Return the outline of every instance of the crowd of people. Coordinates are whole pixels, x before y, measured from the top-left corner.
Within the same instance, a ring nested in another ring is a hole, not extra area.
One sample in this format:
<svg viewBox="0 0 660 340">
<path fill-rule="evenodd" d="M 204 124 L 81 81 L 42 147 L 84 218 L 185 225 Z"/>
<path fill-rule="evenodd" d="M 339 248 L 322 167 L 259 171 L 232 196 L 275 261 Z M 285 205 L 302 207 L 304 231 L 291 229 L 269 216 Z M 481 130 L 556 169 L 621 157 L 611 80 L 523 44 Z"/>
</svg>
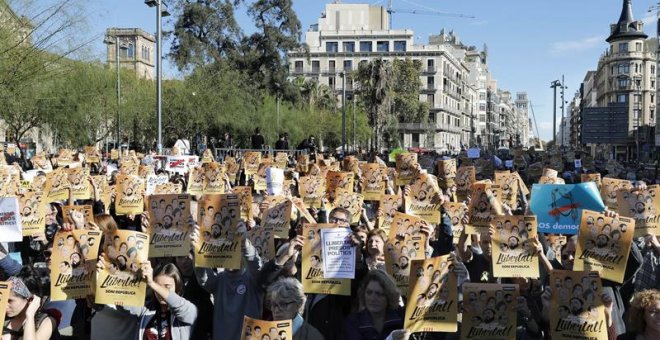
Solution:
<svg viewBox="0 0 660 340">
<path fill-rule="evenodd" d="M 226 340 L 256 338 L 254 330 L 247 338 L 243 328 L 243 317 L 271 321 L 292 320 L 292 335 L 285 332 L 264 333 L 258 338 L 271 340 L 336 339 L 465 339 L 461 332 L 461 316 L 464 308 L 477 308 L 485 319 L 496 317 L 488 299 L 482 304 L 478 293 L 463 294 L 463 286 L 468 283 L 517 284 L 516 317 L 516 339 L 550 339 L 551 296 L 561 293 L 549 278 L 554 269 L 573 271 L 578 236 L 569 234 L 558 246 L 552 241 L 555 236 L 539 232 L 535 239 L 518 230 L 505 233 L 506 238 L 520 237 L 539 260 L 539 277 L 500 278 L 494 275 L 491 240 L 497 229 L 493 228 L 487 233 L 471 235 L 464 229 L 458 235 L 448 212 L 450 202 L 470 205 L 471 194 L 461 198 L 452 187 L 438 190 L 432 198 L 439 208 L 440 223 L 424 225 L 417 231 L 427 239 L 425 251 L 412 255 L 428 259 L 448 255 L 451 260 L 450 270 L 457 276 L 457 292 L 460 303 L 457 332 L 412 332 L 404 327 L 406 306 L 413 304 L 425 305 L 425 299 L 448 294 L 447 287 L 438 290 L 438 277 L 429 278 L 425 295 L 412 297 L 400 287 L 386 268 L 389 235 L 380 227 L 383 216 L 403 210 L 402 204 L 382 208 L 377 200 L 365 200 L 357 213 L 342 207 L 332 207 L 328 192 L 320 207 L 295 208 L 289 223 L 289 237 L 278 242 L 272 258 L 266 259 L 244 233 L 240 242 L 242 258 L 240 269 L 195 268 L 195 252 L 191 250 L 188 256 L 154 258 L 135 265 L 135 270 L 149 287 L 143 307 L 95 304 L 94 298 L 62 301 L 49 301 L 51 255 L 57 246 L 57 232 L 88 227 L 78 223 L 76 213 L 63 214 L 65 205 L 92 205 L 94 218 L 90 226 L 106 235 L 117 230 L 130 230 L 150 233 L 163 226 L 151 226 L 148 214 L 122 215 L 116 212 L 114 191 L 108 204 L 101 199 L 103 189 L 94 183 L 94 194 L 91 200 L 70 200 L 45 204 L 46 214 L 39 232 L 23 238 L 23 242 L 3 243 L 0 249 L 0 280 L 11 283 L 1 340 L 89 339 L 112 340 L 126 339 L 163 340 L 201 339 Z M 623 284 L 600 278 L 608 339 L 660 340 L 660 244 L 657 233 L 635 238 L 626 264 Z M 301 274 L 302 250 L 308 240 L 300 232 L 304 224 L 332 224 L 352 231 L 351 244 L 355 249 L 355 272 L 348 295 L 309 293 L 303 288 Z M 304 168 L 290 155 L 283 173 L 293 186 L 278 193 L 293 200 L 300 198 L 299 179 L 306 175 L 322 176 L 325 167 L 337 162 L 342 171 L 354 173 L 354 193 L 362 193 L 363 175 L 359 168 L 345 168 L 345 162 L 317 152 L 312 135 L 301 148 L 310 151 L 309 164 Z M 121 160 L 100 159 L 97 164 L 75 156 L 69 166 L 57 161 L 59 155 L 44 156 L 53 168 L 79 166 L 89 169 L 91 175 L 107 175 L 106 190 L 112 190 L 121 171 Z M 359 161 L 379 164 L 388 169 L 383 194 L 402 197 L 410 192 L 410 183 L 397 186 L 395 162 L 387 162 L 387 157 L 363 154 L 353 156 Z M 247 232 L 261 228 L 269 190 L 252 190 L 252 214 L 243 221 Z M 513 165 L 529 190 L 538 180 L 528 170 L 531 163 L 544 160 L 541 154 L 524 152 L 524 164 Z M 518 204 L 513 209 L 505 204 L 495 214 L 532 216 L 529 206 L 530 195 L 519 187 Z M 144 157 L 141 164 L 151 163 L 156 174 L 165 174 L 186 194 L 187 174 L 168 173 L 150 157 Z M 231 193 L 236 186 L 255 185 L 255 181 L 242 168 L 234 178 L 225 173 L 225 192 Z M 192 195 L 191 218 L 195 226 L 190 238 L 193 246 L 199 245 L 203 236 L 198 225 L 197 203 L 202 197 Z M 17 163 L 1 166 L 4 172 L 16 171 L 24 180 L 26 171 L 44 169 L 28 161 L 21 166 Z M 476 174 L 477 180 L 493 180 L 494 171 L 507 166 L 502 162 Z M 568 182 L 579 182 L 579 172 L 571 171 L 570 160 L 565 159 Z M 439 176 L 435 163 L 429 170 L 415 165 L 412 178 L 421 172 Z M 630 193 L 635 194 L 647 188 L 645 181 L 631 181 Z M 604 169 L 599 169 L 603 177 L 626 178 L 626 171 L 612 172 Z M 265 142 L 257 130 L 252 139 L 252 149 L 261 149 Z M 97 271 L 113 265 L 100 252 L 96 265 Z M 568 298 L 560 313 L 583 308 Z M 289 149 L 288 140 L 283 133 L 276 148 Z M 503 293 L 493 299 L 494 307 L 509 298 Z M 580 294 L 593 299 L 593 291 L 581 286 Z M 13 194 L 20 195 L 40 189 L 28 186 Z M 502 248 L 518 248 L 518 238 Z M 410 242 L 408 249 L 411 255 L 418 244 Z M 617 216 L 618 210 L 606 210 L 607 216 Z M 461 222 L 468 224 L 471 218 L 468 213 Z M 398 268 L 409 266 L 406 258 Z M 138 158 L 134 152 L 123 158 Z M 494 157 L 481 157 L 491 163 Z M 240 163 L 240 153 L 235 153 L 236 160 Z M 458 157 L 458 167 L 464 158 Z"/>
</svg>

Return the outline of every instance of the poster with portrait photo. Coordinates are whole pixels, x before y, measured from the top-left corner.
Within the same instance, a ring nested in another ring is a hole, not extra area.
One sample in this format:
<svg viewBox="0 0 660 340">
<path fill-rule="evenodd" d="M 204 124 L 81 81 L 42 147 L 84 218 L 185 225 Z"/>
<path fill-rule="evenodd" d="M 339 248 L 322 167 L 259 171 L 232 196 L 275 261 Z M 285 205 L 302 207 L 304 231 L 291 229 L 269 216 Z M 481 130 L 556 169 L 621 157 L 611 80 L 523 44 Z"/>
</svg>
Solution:
<svg viewBox="0 0 660 340">
<path fill-rule="evenodd" d="M 90 176 L 95 186 L 98 190 L 100 197 L 96 198 L 102 202 L 106 211 L 109 211 L 112 201 L 112 192 L 115 187 L 111 188 L 105 175 L 99 175 L 95 176 Z"/>
<path fill-rule="evenodd" d="M 355 224 L 359 222 L 361 215 L 364 198 L 361 194 L 341 189 L 336 190 L 336 196 L 334 201 L 332 205 L 336 208 L 343 208 L 349 211 L 351 215 L 351 219 L 350 223 Z"/>
<path fill-rule="evenodd" d="M 140 162 L 135 159 L 125 157 L 121 159 L 119 170 L 119 174 L 129 176 L 139 176 L 139 168 Z"/>
<path fill-rule="evenodd" d="M 206 174 L 203 166 L 196 166 L 191 168 L 188 177 L 188 181 L 186 190 L 188 194 L 198 196 L 204 195 L 204 187 Z"/>
<path fill-rule="evenodd" d="M 537 234 L 537 223 L 536 216 L 518 216 L 498 216 L 493 219 L 493 223 L 495 227 L 495 232 L 492 238 L 493 264 L 493 276 L 498 277 L 508 278 L 515 277 L 539 278 L 539 259 L 535 254 L 534 239 Z"/>
<path fill-rule="evenodd" d="M 16 196 L 20 194 L 21 184 L 20 178 L 20 174 L 11 166 L 4 166 L 0 171 L 0 197 Z"/>
<path fill-rule="evenodd" d="M 95 303 L 104 304 L 139 307 L 144 305 L 146 288 L 147 284 L 143 281 L 140 269 L 142 263 L 148 261 L 149 241 L 149 235 L 139 232 L 124 230 L 117 230 L 105 234 L 102 249 L 104 253 L 104 268 L 100 270 L 96 278 L 95 291 Z"/>
<path fill-rule="evenodd" d="M 437 167 L 438 179 L 442 181 L 443 180 L 451 178 L 455 178 L 457 175 L 457 164 L 456 159 L 445 159 L 437 161 Z"/>
<path fill-rule="evenodd" d="M 370 201 L 376 201 L 380 200 L 381 196 L 385 194 L 385 190 L 387 186 L 386 179 L 387 179 L 386 174 L 381 165 L 376 163 L 367 163 L 361 165 L 362 176 L 361 181 L 361 192 L 365 200 Z"/>
<path fill-rule="evenodd" d="M 435 199 L 441 192 L 436 179 L 435 176 L 420 172 L 417 176 L 409 188 L 408 195 L 404 195 L 404 211 L 407 213 L 422 217 L 427 222 L 435 224 L 440 223 L 441 214 L 440 205 Z"/>
<path fill-rule="evenodd" d="M 190 223 L 191 212 L 190 208 L 191 200 L 189 195 L 175 194 L 165 194 L 161 195 L 155 195 L 148 197 L 148 209 L 150 226 L 149 231 L 150 236 L 149 253 L 149 258 L 164 257 L 188 256 L 191 247 L 190 236 L 193 227 Z"/>
<path fill-rule="evenodd" d="M 211 149 L 205 149 L 202 155 L 201 162 L 203 164 L 214 162 L 214 158 L 213 153 Z"/>
<path fill-rule="evenodd" d="M 19 197 L 20 213 L 21 217 L 22 231 L 23 236 L 32 236 L 38 233 L 44 232 L 46 207 L 42 200 L 44 196 L 40 193 L 32 192 L 27 192 Z"/>
<path fill-rule="evenodd" d="M 424 226 L 428 227 L 430 225 L 425 220 L 420 217 L 412 215 L 399 212 L 396 212 L 394 217 L 388 234 L 388 238 L 403 237 L 406 235 L 420 235 L 421 230 Z"/>
<path fill-rule="evenodd" d="M 305 174 L 309 171 L 310 163 L 310 158 L 308 154 L 298 154 L 296 158 L 296 171 L 300 173 L 301 174 Z"/>
<path fill-rule="evenodd" d="M 259 166 L 261 162 L 261 152 L 245 152 L 243 156 L 243 167 L 246 176 L 250 176 L 256 174 L 258 170 Z"/>
<path fill-rule="evenodd" d="M 600 190 L 602 186 L 602 182 L 601 175 L 600 173 L 592 173 L 590 174 L 581 174 L 581 183 L 592 182 L 596 183 L 599 190 Z"/>
<path fill-rule="evenodd" d="M 272 230 L 261 227 L 255 227 L 247 232 L 247 236 L 251 243 L 255 248 L 259 256 L 264 263 L 268 262 L 275 257 L 275 240 L 272 233 Z"/>
<path fill-rule="evenodd" d="M 411 274 L 411 261 L 416 260 L 423 260 L 425 256 L 426 237 L 421 234 L 416 235 L 408 235 L 400 236 L 390 235 L 385 245 L 385 266 L 386 270 L 394 280 L 398 288 L 403 292 L 408 292 L 409 278 Z"/>
<path fill-rule="evenodd" d="M 612 218 L 591 210 L 584 210 L 582 214 L 574 264 L 574 270 L 581 271 L 597 271 L 601 277 L 622 284 L 635 228 L 635 220 L 625 217 Z"/>
<path fill-rule="evenodd" d="M 410 184 L 414 178 L 416 167 L 418 163 L 417 158 L 418 155 L 415 153 L 402 153 L 396 155 L 396 175 L 395 185 L 402 186 Z"/>
<path fill-rule="evenodd" d="M 608 334 L 603 303 L 601 297 L 603 293 L 600 278 L 597 272 L 576 271 L 552 270 L 550 274 L 550 285 L 552 292 L 550 307 L 550 335 L 552 339 L 583 339 L 608 340 Z"/>
<path fill-rule="evenodd" d="M 288 198 L 284 196 L 266 196 L 261 204 L 267 205 L 267 207 L 262 214 L 261 219 L 261 224 L 262 228 L 269 230 L 275 238 L 288 239 L 291 219 L 292 205 L 292 201 Z"/>
<path fill-rule="evenodd" d="M 89 205 L 66 205 L 62 207 L 62 213 L 64 218 L 64 222 L 69 224 L 70 226 L 75 228 L 75 224 L 73 218 L 72 220 L 71 214 L 79 214 L 83 219 L 83 229 L 89 227 L 88 222 L 94 222 L 93 206 Z"/>
<path fill-rule="evenodd" d="M 611 210 L 618 211 L 618 203 L 617 194 L 619 190 L 630 191 L 632 187 L 632 183 L 627 180 L 616 179 L 607 177 L 602 179 L 602 186 L 600 187 L 600 191 L 601 197 L 606 206 Z"/>
<path fill-rule="evenodd" d="M 69 193 L 68 189 L 70 185 L 67 174 L 64 168 L 58 168 L 51 172 L 46 174 L 46 179 L 44 192 L 46 193 L 45 199 L 45 203 L 50 203 L 54 202 L 67 200 L 69 197 Z"/>
<path fill-rule="evenodd" d="M 457 173 L 455 180 L 456 188 L 456 193 L 458 202 L 462 202 L 466 200 L 470 192 L 472 186 L 476 180 L 476 168 L 473 166 L 462 166 L 458 168 Z"/>
<path fill-rule="evenodd" d="M 408 303 L 405 312 L 404 328 L 412 333 L 421 332 L 456 332 L 458 328 L 457 320 L 458 310 L 458 288 L 457 278 L 453 270 L 454 265 L 449 259 L 448 255 L 427 259 L 415 260 L 411 262 L 411 275 L 409 281 Z"/>
<path fill-rule="evenodd" d="M 203 268 L 214 268 L 237 269 L 241 269 L 241 245 L 242 239 L 238 231 L 238 226 L 240 219 L 240 202 L 238 196 L 234 194 L 217 194 L 213 195 L 204 195 L 198 203 L 198 217 L 197 222 L 200 228 L 200 237 L 199 242 L 195 247 L 195 266 Z"/>
<path fill-rule="evenodd" d="M 562 249 L 566 244 L 568 238 L 564 235 L 555 235 L 545 234 L 546 240 L 550 251 L 548 251 L 547 256 L 549 260 L 554 260 L 561 262 L 562 253 Z"/>
<path fill-rule="evenodd" d="M 43 171 L 47 173 L 52 171 L 53 169 L 52 165 L 50 161 L 46 156 L 44 153 L 40 153 L 30 158 L 30 161 L 34 170 L 38 170 Z"/>
<path fill-rule="evenodd" d="M 285 152 L 276 152 L 273 165 L 278 168 L 281 169 L 286 169 L 288 164 L 288 154 Z"/>
<path fill-rule="evenodd" d="M 336 224 L 305 224 L 302 231 L 305 241 L 302 251 L 302 261 L 301 272 L 302 282 L 305 293 L 310 293 L 332 295 L 340 295 L 349 296 L 351 293 L 351 279 L 328 279 L 324 278 L 321 233 L 321 229 L 328 228 L 335 228 Z"/>
<path fill-rule="evenodd" d="M 453 239 L 453 243 L 457 245 L 461 234 L 464 230 L 465 226 L 463 222 L 463 218 L 467 215 L 468 208 L 465 203 L 445 202 L 443 206 L 445 211 L 449 217 L 451 221 L 451 227 Z"/>
<path fill-rule="evenodd" d="M 377 220 L 378 228 L 383 229 L 388 235 L 393 219 L 397 212 L 399 212 L 403 205 L 403 198 L 399 195 L 382 195 L 379 202 L 378 216 Z"/>
<path fill-rule="evenodd" d="M 57 166 L 59 167 L 63 167 L 72 164 L 74 161 L 73 151 L 65 148 L 61 148 L 58 150 L 58 154 L 56 158 L 57 160 Z"/>
<path fill-rule="evenodd" d="M 211 162 L 202 167 L 205 169 L 204 186 L 203 194 L 224 194 L 226 189 L 225 186 L 225 171 L 223 166 L 219 163 L 215 162 Z"/>
<path fill-rule="evenodd" d="M 128 215 L 126 214 L 139 215 L 144 211 L 144 202 L 145 180 L 135 175 L 120 175 L 117 176 L 117 180 L 115 202 L 115 211 L 117 215 Z"/>
<path fill-rule="evenodd" d="M 247 316 L 244 316 L 242 331 L 241 340 L 289 340 L 294 338 L 292 329 L 293 322 L 289 320 L 269 321 L 253 319 Z"/>
<path fill-rule="evenodd" d="M 264 191 L 268 190 L 268 183 L 267 178 L 268 170 L 271 166 L 271 160 L 268 158 L 262 160 L 260 164 L 259 164 L 257 172 L 252 176 L 253 189 L 257 192 Z"/>
<path fill-rule="evenodd" d="M 93 193 L 93 189 L 90 182 L 89 177 L 89 170 L 86 168 L 66 168 L 69 184 L 70 182 L 71 194 L 74 200 L 86 200 L 91 199 Z"/>
<path fill-rule="evenodd" d="M 635 192 L 631 192 L 626 190 L 619 190 L 617 198 L 619 208 L 618 212 L 623 216 L 629 217 L 635 219 L 635 230 L 634 237 L 642 237 L 646 235 L 660 235 L 660 185 L 651 185 L 645 190 L 640 190 Z"/>
<path fill-rule="evenodd" d="M 235 182 L 240 171 L 240 166 L 234 157 L 228 156 L 226 156 L 223 161 L 223 164 L 225 168 L 226 172 L 229 177 L 231 182 Z"/>
<path fill-rule="evenodd" d="M 253 218 L 252 206 L 253 202 L 252 192 L 252 188 L 248 186 L 237 186 L 232 189 L 234 194 L 238 195 L 240 202 L 240 218 L 245 221 Z"/>
<path fill-rule="evenodd" d="M 156 190 L 157 186 L 168 183 L 169 181 L 169 176 L 167 175 L 148 175 L 150 176 L 146 176 L 146 188 L 145 195 L 149 196 L 154 194 Z"/>
<path fill-rule="evenodd" d="M 176 183 L 168 182 L 161 184 L 157 184 L 154 190 L 153 195 L 178 194 L 182 194 L 182 184 L 180 183 Z"/>
<path fill-rule="evenodd" d="M 499 186 L 488 183 L 478 182 L 473 185 L 471 198 L 468 213 L 470 217 L 470 225 L 467 226 L 466 233 L 471 234 L 479 234 L 487 232 L 488 228 L 491 223 L 494 216 L 496 216 L 498 211 L 501 211 L 500 190 Z M 492 200 L 495 204 L 490 204 Z M 490 196 L 493 200 L 489 199 Z"/>
<path fill-rule="evenodd" d="M 503 203 L 508 205 L 513 210 L 517 209 L 518 201 L 518 181 L 516 175 L 513 173 L 503 173 L 495 172 L 495 184 L 501 188 L 501 194 L 500 201 Z"/>
<path fill-rule="evenodd" d="M 304 204 L 306 209 L 313 208 L 320 208 L 323 202 L 323 199 L 325 195 L 325 185 L 324 181 L 321 177 L 317 176 L 305 176 L 300 178 L 299 183 L 299 193 L 302 200 Z"/>
<path fill-rule="evenodd" d="M 354 176 L 352 172 L 340 172 L 328 171 L 326 177 L 326 195 L 330 202 L 334 202 L 336 195 L 336 190 L 343 190 L 351 192 L 355 191 L 354 190 Z"/>
<path fill-rule="evenodd" d="M 516 310 L 517 300 L 519 289 L 517 284 L 498 284 L 476 283 L 465 283 L 463 286 L 463 303 L 464 309 L 462 318 L 461 337 L 462 340 L 470 339 L 481 340 L 512 340 L 516 339 L 517 316 Z"/>
<path fill-rule="evenodd" d="M 87 164 L 98 164 L 101 162 L 100 155 L 99 151 L 97 150 L 95 146 L 85 146 L 84 149 L 84 154 L 85 160 Z"/>
<path fill-rule="evenodd" d="M 93 295 L 94 280 L 96 269 L 96 261 L 98 257 L 102 233 L 95 230 L 74 230 L 72 231 L 60 231 L 55 234 L 51 258 L 50 284 L 51 288 L 51 301 L 59 301 L 85 298 L 89 295 Z"/>
<path fill-rule="evenodd" d="M 140 164 L 138 170 L 138 176 L 145 179 L 151 176 L 155 175 L 155 171 L 153 165 Z"/>
</svg>

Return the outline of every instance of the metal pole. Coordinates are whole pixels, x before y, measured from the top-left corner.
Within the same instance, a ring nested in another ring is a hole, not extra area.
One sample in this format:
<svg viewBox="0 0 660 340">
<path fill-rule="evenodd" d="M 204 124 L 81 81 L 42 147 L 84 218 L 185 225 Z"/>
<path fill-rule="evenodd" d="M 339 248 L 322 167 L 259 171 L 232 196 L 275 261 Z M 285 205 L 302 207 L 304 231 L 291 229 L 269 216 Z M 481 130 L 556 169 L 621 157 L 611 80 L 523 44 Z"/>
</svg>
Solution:
<svg viewBox="0 0 660 340">
<path fill-rule="evenodd" d="M 557 83 L 553 82 L 553 129 L 553 141 L 554 147 L 557 147 L 556 142 L 556 84 Z"/>
<path fill-rule="evenodd" d="M 120 51 L 119 38 L 116 34 L 115 38 L 116 54 L 116 61 L 117 83 L 117 103 L 116 136 L 115 141 L 116 139 L 116 145 L 118 149 L 120 157 L 121 159 L 121 148 L 120 125 L 120 116 L 121 94 L 120 69 Z"/>
<path fill-rule="evenodd" d="M 635 79 L 635 83 L 637 92 L 637 96 L 635 105 L 636 111 L 636 120 L 637 124 L 636 133 L 636 161 L 639 162 L 640 160 L 639 136 L 640 124 L 640 117 L 642 112 L 642 108 L 641 104 L 642 100 L 641 85 L 641 79 Z"/>
<path fill-rule="evenodd" d="M 353 94 L 353 148 L 354 152 L 356 148 L 356 111 L 355 94 Z"/>
<path fill-rule="evenodd" d="M 561 145 L 563 146 L 565 142 L 564 139 L 564 132 L 566 127 L 565 114 L 565 98 L 564 96 L 565 92 L 565 88 L 564 75 L 562 75 L 561 90 L 561 101 L 562 99 L 561 106 L 562 121 L 561 130 Z"/>
<path fill-rule="evenodd" d="M 162 70 L 162 50 L 161 45 L 162 41 L 161 22 L 162 18 L 161 15 L 162 0 L 158 0 L 157 5 L 157 42 L 156 46 L 157 50 L 157 58 L 156 62 L 157 74 L 157 131 L 158 134 L 157 139 L 157 146 L 158 154 L 162 155 L 162 132 L 161 109 L 162 111 L 161 99 L 162 91 L 161 93 Z"/>
<path fill-rule="evenodd" d="M 346 90 L 345 85 L 346 75 L 343 71 L 341 74 L 342 80 L 342 154 L 345 158 L 346 152 L 346 107 L 345 103 L 346 95 Z"/>
</svg>

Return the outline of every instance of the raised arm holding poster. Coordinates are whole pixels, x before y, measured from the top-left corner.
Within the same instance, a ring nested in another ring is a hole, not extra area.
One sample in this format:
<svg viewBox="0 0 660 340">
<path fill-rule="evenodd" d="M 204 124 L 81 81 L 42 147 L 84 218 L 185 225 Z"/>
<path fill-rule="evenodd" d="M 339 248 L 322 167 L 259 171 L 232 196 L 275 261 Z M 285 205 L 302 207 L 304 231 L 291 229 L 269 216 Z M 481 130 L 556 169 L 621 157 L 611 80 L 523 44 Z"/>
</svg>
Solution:
<svg viewBox="0 0 660 340">
<path fill-rule="evenodd" d="M 408 291 L 409 278 L 411 274 L 410 264 L 412 260 L 423 260 L 425 256 L 426 237 L 420 234 L 416 235 L 408 234 L 402 236 L 398 236 L 394 233 L 390 233 L 385 248 L 385 265 L 386 270 L 393 278 L 398 288 L 404 292 Z"/>
<path fill-rule="evenodd" d="M 299 190 L 300 196 L 306 208 L 321 208 L 323 198 L 325 194 L 325 187 L 322 178 L 317 176 L 305 176 L 300 178 L 299 183 Z"/>
<path fill-rule="evenodd" d="M 115 210 L 117 215 L 125 215 L 129 214 L 138 215 L 144 211 L 144 198 L 143 194 L 145 190 L 145 180 L 135 175 L 117 175 L 117 189 L 115 201 Z"/>
<path fill-rule="evenodd" d="M 401 186 L 410 184 L 414 178 L 414 174 L 417 164 L 417 153 L 402 153 L 396 155 L 396 171 L 397 175 L 396 179 L 395 184 Z"/>
<path fill-rule="evenodd" d="M 403 200 L 401 195 L 382 195 L 379 202 L 378 219 L 378 228 L 382 229 L 388 234 L 393 220 L 395 215 L 399 211 L 403 204 Z"/>
<path fill-rule="evenodd" d="M 498 215 L 502 208 L 501 205 L 501 201 L 496 197 L 500 196 L 498 191 L 499 187 L 489 183 L 476 182 L 472 188 L 472 194 L 468 211 L 470 218 L 470 224 L 466 228 L 466 233 L 471 234 L 480 234 L 486 232 L 494 216 Z"/>
<path fill-rule="evenodd" d="M 534 239 L 537 234 L 537 222 L 535 216 L 496 216 L 493 221 L 495 228 L 495 232 L 492 238 L 493 264 L 493 273 L 495 277 L 516 277 L 539 278 L 539 262 L 538 258 L 535 254 Z"/>
<path fill-rule="evenodd" d="M 458 330 L 457 324 L 458 304 L 457 288 L 458 284 L 456 274 L 452 271 L 453 267 L 448 255 L 422 260 L 416 260 L 412 261 L 411 269 L 410 286 L 405 314 L 404 328 L 412 333 L 419 332 L 454 332 Z"/>
<path fill-rule="evenodd" d="M 0 200 L 0 242 L 20 242 L 23 238 L 21 220 L 21 216 L 19 210 L 19 203 L 17 197 L 2 197 Z"/>
<path fill-rule="evenodd" d="M 269 321 L 253 319 L 245 315 L 244 317 L 241 340 L 288 340 L 294 338 L 292 325 L 294 324 L 291 320 Z"/>
<path fill-rule="evenodd" d="M 602 179 L 602 186 L 600 192 L 602 199 L 606 206 L 611 210 L 618 211 L 617 192 L 620 190 L 630 191 L 632 185 L 630 181 L 626 180 L 616 179 L 607 177 Z"/>
<path fill-rule="evenodd" d="M 65 170 L 67 170 L 67 174 L 70 185 L 71 190 L 71 194 L 74 200 L 86 200 L 91 198 L 93 193 L 91 183 L 89 179 L 89 171 L 84 168 L 70 168 Z"/>
<path fill-rule="evenodd" d="M 321 233 L 321 229 L 328 228 L 336 228 L 335 224 L 305 224 L 303 227 L 303 234 L 305 241 L 302 251 L 302 282 L 305 293 L 311 293 L 333 295 L 342 295 L 349 296 L 351 289 L 351 279 L 324 279 Z"/>
<path fill-rule="evenodd" d="M 495 284 L 473 283 L 467 283 L 463 284 L 464 308 L 462 320 L 461 337 L 462 340 L 470 339 L 481 340 L 512 340 L 516 339 L 517 316 L 516 311 L 517 300 L 519 289 L 518 284 Z"/>
<path fill-rule="evenodd" d="M 238 195 L 240 203 L 240 218 L 245 221 L 253 218 L 252 207 L 253 200 L 252 197 L 252 188 L 248 186 L 238 186 L 233 188 L 233 193 Z"/>
<path fill-rule="evenodd" d="M 158 257 L 164 257 L 187 256 L 190 251 L 190 235 L 193 226 L 190 223 L 191 214 L 190 207 L 190 195 L 168 194 L 166 195 L 155 195 L 148 197 L 148 209 L 150 226 L 149 230 L 150 236 L 149 253 L 149 257 L 153 258 Z"/>
<path fill-rule="evenodd" d="M 61 231 L 56 234 L 54 239 L 55 244 L 53 248 L 51 262 L 50 283 L 51 301 L 59 301 L 77 299 L 81 299 L 93 294 L 94 278 L 101 239 L 101 232 L 93 230 L 74 230 L 66 232 Z"/>
<path fill-rule="evenodd" d="M 622 284 L 635 228 L 635 222 L 632 218 L 621 217 L 613 218 L 594 211 L 584 210 L 582 214 L 574 264 L 574 270 L 580 271 L 582 270 L 599 272 L 601 277 Z"/>
<path fill-rule="evenodd" d="M 409 214 L 413 214 L 421 217 L 429 223 L 440 223 L 441 214 L 440 211 L 440 206 L 436 198 L 441 192 L 437 182 L 434 176 L 423 173 L 419 173 L 416 177 L 404 199 L 405 212 Z"/>
<path fill-rule="evenodd" d="M 550 335 L 553 340 L 558 339 L 562 340 L 579 339 L 608 340 L 608 334 L 603 303 L 601 299 L 602 292 L 601 281 L 597 272 L 552 270 L 550 274 L 550 282 L 552 293 L 550 308 Z"/>
<path fill-rule="evenodd" d="M 267 205 L 267 207 L 264 211 L 261 217 L 261 227 L 270 231 L 275 238 L 288 239 L 290 226 L 292 206 L 292 201 L 288 198 L 284 196 L 267 196 L 262 203 Z"/>
<path fill-rule="evenodd" d="M 93 207 L 90 205 L 67 205 L 62 207 L 62 211 L 64 219 L 64 222 L 68 223 L 72 227 L 76 229 L 82 229 L 87 228 L 89 222 L 94 222 L 94 218 Z"/>
<path fill-rule="evenodd" d="M 237 226 L 240 219 L 240 203 L 237 195 L 231 194 L 222 194 L 220 195 L 205 195 L 198 203 L 198 217 L 197 221 L 200 227 L 200 238 L 199 243 L 195 245 L 195 266 L 205 268 L 214 268 L 237 269 L 241 269 L 241 237 L 237 235 Z"/>
<path fill-rule="evenodd" d="M 579 229 L 581 214 L 584 209 L 599 211 L 604 210 L 605 206 L 601 198 L 595 183 L 589 182 L 590 183 L 572 184 L 546 184 L 544 185 L 534 184 L 532 188 L 530 207 L 531 211 L 537 216 L 538 226 L 538 231 L 544 233 L 577 234 Z"/>
<path fill-rule="evenodd" d="M 322 251 L 323 257 L 323 270 L 325 279 L 355 279 L 355 274 L 356 249 L 351 243 L 350 237 L 352 233 L 351 229 L 341 228 L 329 228 L 325 229 L 321 229 Z"/>
<path fill-rule="evenodd" d="M 474 166 L 460 166 L 457 171 L 457 175 L 455 180 L 457 200 L 460 202 L 467 200 L 467 197 L 470 191 L 472 186 L 476 180 L 476 170 Z"/>
<path fill-rule="evenodd" d="M 23 236 L 31 236 L 44 231 L 46 208 L 45 203 L 42 202 L 43 195 L 41 193 L 27 192 L 20 197 L 19 201 Z"/>
<path fill-rule="evenodd" d="M 362 174 L 362 194 L 365 200 L 372 201 L 376 201 L 380 200 L 381 196 L 385 194 L 386 182 L 384 179 L 386 175 L 380 164 L 376 163 L 361 164 Z"/>
<path fill-rule="evenodd" d="M 630 192 L 626 190 L 619 190 L 617 199 L 618 201 L 618 212 L 623 216 L 629 217 L 635 219 L 635 230 L 634 237 L 642 237 L 648 235 L 660 236 L 660 185 L 651 185 L 645 190 L 641 190 L 634 192 Z"/>
</svg>

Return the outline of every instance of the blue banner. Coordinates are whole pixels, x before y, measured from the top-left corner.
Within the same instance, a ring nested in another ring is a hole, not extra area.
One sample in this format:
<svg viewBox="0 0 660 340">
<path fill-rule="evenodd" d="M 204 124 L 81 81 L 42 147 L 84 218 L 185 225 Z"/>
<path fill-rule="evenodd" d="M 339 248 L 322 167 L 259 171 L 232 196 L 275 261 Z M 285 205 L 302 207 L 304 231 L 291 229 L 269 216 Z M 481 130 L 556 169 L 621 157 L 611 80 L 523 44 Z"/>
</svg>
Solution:
<svg viewBox="0 0 660 340">
<path fill-rule="evenodd" d="M 530 209 L 537 216 L 538 224 L 538 231 L 545 233 L 576 234 L 578 233 L 581 218 L 582 210 L 586 209 L 600 212 L 604 210 L 605 206 L 595 183 L 589 182 L 590 183 L 573 184 L 569 185 L 557 184 L 534 184 L 532 188 L 531 195 Z"/>
</svg>

